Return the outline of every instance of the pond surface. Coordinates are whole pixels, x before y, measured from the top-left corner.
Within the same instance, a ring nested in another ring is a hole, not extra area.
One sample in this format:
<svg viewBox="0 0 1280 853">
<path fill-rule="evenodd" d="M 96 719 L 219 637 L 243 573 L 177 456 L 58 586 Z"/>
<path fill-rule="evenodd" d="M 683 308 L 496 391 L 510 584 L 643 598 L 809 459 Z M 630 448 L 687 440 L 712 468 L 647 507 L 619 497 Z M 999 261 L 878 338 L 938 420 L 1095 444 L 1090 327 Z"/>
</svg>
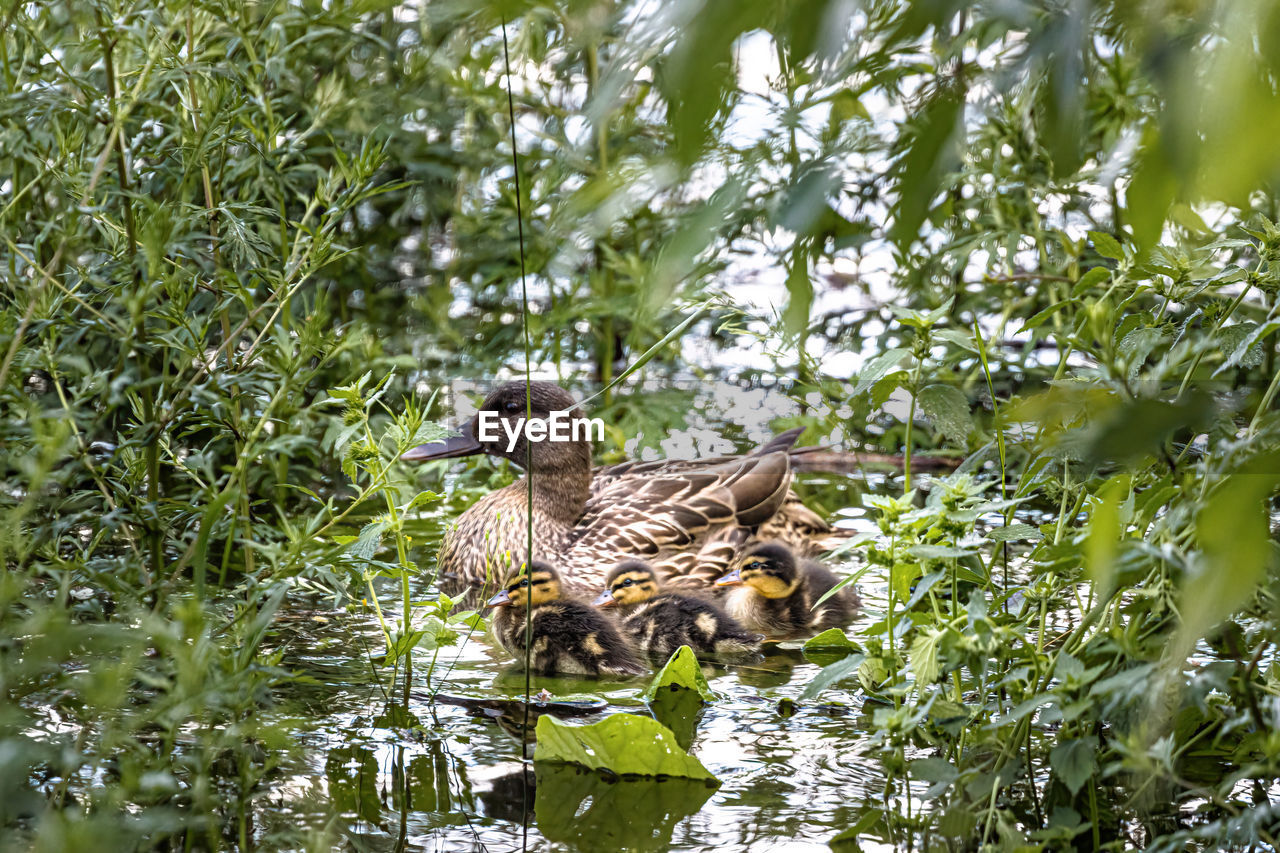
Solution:
<svg viewBox="0 0 1280 853">
<path fill-rule="evenodd" d="M 520 848 L 578 850 L 818 850 L 849 824 L 858 805 L 884 797 L 885 777 L 878 761 L 866 754 L 862 698 L 854 689 L 832 688 L 811 701 L 800 695 L 821 667 L 797 649 L 774 648 L 757 664 L 704 667 L 718 701 L 703 710 L 688 736 L 692 751 L 722 783 L 718 790 L 683 782 L 608 782 L 593 774 L 521 765 L 520 721 L 495 718 L 465 708 L 430 701 L 433 692 L 479 698 L 523 697 L 526 680 L 488 636 L 478 632 L 440 650 L 429 673 L 430 652 L 416 652 L 410 706 L 388 701 L 368 659 L 383 650 L 383 638 L 371 609 L 333 611 L 328 601 L 298 598 L 277 620 L 276 643 L 286 653 L 281 664 L 310 680 L 281 688 L 273 714 L 305 727 L 297 736 L 300 747 L 263 793 L 272 801 L 256 831 L 262 841 L 303 827 L 336 836 L 359 850 L 512 850 Z M 534 676 L 530 687 L 559 696 L 589 693 L 609 700 L 608 712 L 649 713 L 638 697 L 649 679 L 615 682 Z M 869 483 L 861 476 L 809 480 L 804 487 L 822 489 L 824 505 L 853 506 Z M 422 521 L 414 536 L 417 564 L 431 565 L 442 524 L 458 510 L 447 506 Z M 881 617 L 887 589 L 871 577 L 859 585 L 865 606 L 850 635 Z M 434 592 L 420 583 L 412 595 L 420 601 Z M 399 597 L 388 587 L 383 606 Z M 851 563 L 833 567 L 846 573 L 856 566 Z"/>
</svg>

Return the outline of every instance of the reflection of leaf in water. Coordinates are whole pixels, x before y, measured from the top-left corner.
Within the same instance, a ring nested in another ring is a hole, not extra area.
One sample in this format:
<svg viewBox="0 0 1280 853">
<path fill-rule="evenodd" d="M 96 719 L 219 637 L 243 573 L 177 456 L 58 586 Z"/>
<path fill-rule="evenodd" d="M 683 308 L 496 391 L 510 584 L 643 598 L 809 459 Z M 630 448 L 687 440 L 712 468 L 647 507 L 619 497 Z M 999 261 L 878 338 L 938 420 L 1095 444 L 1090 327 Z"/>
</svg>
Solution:
<svg viewBox="0 0 1280 853">
<path fill-rule="evenodd" d="M 331 750 L 327 755 L 325 769 L 330 797 L 336 813 L 354 816 L 365 821 L 376 822 L 381 819 L 381 805 L 378 794 L 378 768 L 372 750 L 359 746 L 346 746 Z"/>
<path fill-rule="evenodd" d="M 420 721 L 406 706 L 396 703 L 392 703 L 385 710 L 383 714 L 374 717 L 372 725 L 377 728 L 388 729 L 410 729 L 421 725 Z"/>
<path fill-rule="evenodd" d="M 679 821 L 699 811 L 715 790 L 714 786 L 690 779 L 645 779 L 629 781 L 607 781 L 597 773 L 569 766 L 538 764 L 536 768 L 535 814 L 539 830 L 549 841 L 567 843 L 582 851 L 651 850 L 669 850 L 674 827 Z"/>
<path fill-rule="evenodd" d="M 622 776 L 676 777 L 707 781 L 719 785 L 718 780 L 694 757 L 681 748 L 670 730 L 651 718 L 619 713 L 593 724 L 580 726 L 561 724 L 549 715 L 539 718 L 536 730 L 537 743 L 534 762 L 567 763 L 605 771 Z"/>
<path fill-rule="evenodd" d="M 681 748 L 688 750 L 691 745 L 703 704 L 698 693 L 671 684 L 657 693 L 650 702 L 650 708 L 658 722 L 670 729 Z"/>
</svg>

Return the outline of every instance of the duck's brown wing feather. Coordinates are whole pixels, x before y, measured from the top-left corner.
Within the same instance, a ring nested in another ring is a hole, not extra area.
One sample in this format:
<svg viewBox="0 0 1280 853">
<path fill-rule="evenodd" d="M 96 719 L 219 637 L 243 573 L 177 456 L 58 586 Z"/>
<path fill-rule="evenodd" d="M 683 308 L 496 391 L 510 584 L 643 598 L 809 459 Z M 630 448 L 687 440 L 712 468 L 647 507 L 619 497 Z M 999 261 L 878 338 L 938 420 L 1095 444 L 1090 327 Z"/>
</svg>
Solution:
<svg viewBox="0 0 1280 853">
<path fill-rule="evenodd" d="M 594 469 L 591 484 L 591 498 L 595 497 L 616 484 L 618 480 L 629 478 L 653 478 L 684 475 L 714 469 L 741 461 L 744 457 L 736 455 L 727 455 L 689 460 L 676 460 L 668 459 L 646 462 L 630 461 L 607 466 L 600 466 Z M 789 455 L 821 448 L 792 448 L 795 442 L 803 431 L 802 426 L 778 434 L 750 454 L 747 458 L 765 456 L 784 451 Z"/>
<path fill-rule="evenodd" d="M 672 466 L 615 477 L 592 494 L 574 531 L 566 555 L 568 564 L 585 567 L 595 558 L 606 561 L 616 556 L 673 557 L 672 551 L 688 552 L 678 560 L 662 560 L 663 574 L 689 574 L 697 565 L 700 548 L 719 542 L 732 529 L 756 527 L 779 511 L 789 495 L 790 469 L 786 453 L 777 452 L 761 456 L 729 457 L 711 464 Z M 606 572 L 610 566 L 604 564 L 599 571 Z"/>
</svg>

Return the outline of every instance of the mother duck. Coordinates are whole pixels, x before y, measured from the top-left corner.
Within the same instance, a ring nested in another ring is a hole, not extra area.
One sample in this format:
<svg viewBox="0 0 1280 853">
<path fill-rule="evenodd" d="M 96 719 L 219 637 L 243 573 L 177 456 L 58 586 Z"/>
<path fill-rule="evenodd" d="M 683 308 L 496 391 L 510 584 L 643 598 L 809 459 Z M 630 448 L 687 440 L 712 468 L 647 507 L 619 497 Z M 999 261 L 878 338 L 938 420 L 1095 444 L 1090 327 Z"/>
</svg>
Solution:
<svg viewBox="0 0 1280 853">
<path fill-rule="evenodd" d="M 486 398 L 477 413 L 454 437 L 413 448 L 400 457 L 407 461 L 425 461 L 485 454 L 506 459 L 527 470 L 521 479 L 489 494 L 465 511 L 444 535 L 439 555 L 440 581 L 446 589 L 479 586 L 493 588 L 524 560 L 528 542 L 527 511 L 532 493 L 533 557 L 557 565 L 567 586 L 579 593 L 598 591 L 612 567 L 628 557 L 650 561 L 666 586 L 708 588 L 727 571 L 741 545 L 754 538 L 779 538 L 802 554 L 813 555 L 832 548 L 844 537 L 801 503 L 791 489 L 793 445 L 802 429 L 781 433 L 749 455 L 593 466 L 589 439 L 530 441 L 523 430 L 511 441 L 520 418 L 549 419 L 553 412 L 567 412 L 570 420 L 584 417 L 572 395 L 552 382 L 520 380 L 503 384 Z M 487 435 L 478 428 L 483 414 L 489 427 Z M 505 422 L 494 431 L 495 417 Z M 497 440 L 480 440 L 497 432 Z"/>
</svg>

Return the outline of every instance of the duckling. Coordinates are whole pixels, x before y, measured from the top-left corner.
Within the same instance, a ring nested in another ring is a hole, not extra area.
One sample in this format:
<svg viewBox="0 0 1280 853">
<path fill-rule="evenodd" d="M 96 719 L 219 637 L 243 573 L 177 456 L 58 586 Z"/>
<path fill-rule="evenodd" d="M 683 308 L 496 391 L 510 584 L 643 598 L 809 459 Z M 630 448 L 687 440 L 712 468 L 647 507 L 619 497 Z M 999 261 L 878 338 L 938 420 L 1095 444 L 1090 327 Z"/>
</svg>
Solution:
<svg viewBox="0 0 1280 853">
<path fill-rule="evenodd" d="M 493 620 L 494 632 L 502 646 L 520 662 L 525 662 L 527 638 L 530 644 L 529 665 L 533 671 L 544 674 L 631 676 L 644 674 L 647 670 L 636 658 L 615 627 L 599 612 L 579 602 L 563 598 L 559 573 L 547 563 L 533 561 L 527 572 L 522 569 L 507 580 L 502 590 L 488 600 L 487 606 L 500 608 Z"/>
<path fill-rule="evenodd" d="M 839 577 L 814 560 L 799 561 L 788 546 L 778 541 L 761 541 L 745 548 L 732 571 L 715 582 L 717 586 L 733 586 L 726 600 L 726 611 L 749 629 L 763 631 L 771 638 L 786 638 L 815 633 L 833 627 L 842 627 L 852 621 L 860 604 L 856 591 L 847 586 L 814 609 L 813 604 L 839 582 Z"/>
<path fill-rule="evenodd" d="M 697 654 L 746 655 L 758 651 L 762 635 L 750 633 L 717 606 L 700 598 L 661 591 L 656 571 L 648 564 L 638 560 L 628 560 L 617 565 L 607 577 L 605 589 L 593 603 L 599 607 L 620 607 L 623 628 L 643 651 L 658 659 L 667 659 L 682 645 L 689 645 Z"/>
</svg>

